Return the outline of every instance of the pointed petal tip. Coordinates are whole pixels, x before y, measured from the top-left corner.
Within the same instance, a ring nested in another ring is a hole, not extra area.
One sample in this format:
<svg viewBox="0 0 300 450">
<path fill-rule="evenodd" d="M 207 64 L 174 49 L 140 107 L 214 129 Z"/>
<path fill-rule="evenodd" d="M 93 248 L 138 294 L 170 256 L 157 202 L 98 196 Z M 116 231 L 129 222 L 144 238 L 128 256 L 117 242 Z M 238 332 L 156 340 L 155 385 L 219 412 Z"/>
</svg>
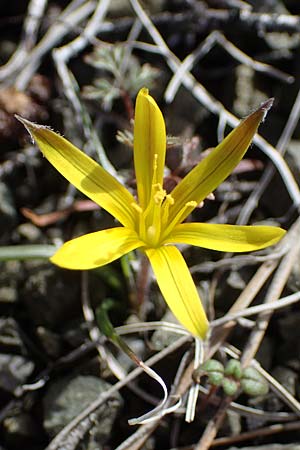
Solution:
<svg viewBox="0 0 300 450">
<path fill-rule="evenodd" d="M 271 108 L 272 107 L 274 102 L 274 98 L 269 98 L 267 101 L 263 102 L 258 110 L 259 112 L 260 110 L 263 114 L 262 119 L 261 121 L 263 122 L 268 112 Z"/>
<path fill-rule="evenodd" d="M 262 103 L 260 108 L 264 110 L 269 110 L 272 106 L 274 102 L 274 97 L 270 98 L 264 102 Z"/>
<path fill-rule="evenodd" d="M 26 127 L 26 129 L 49 129 L 51 128 L 45 125 L 41 125 L 33 122 L 23 117 L 18 115 L 19 114 L 14 114 L 14 117 Z"/>
<path fill-rule="evenodd" d="M 37 125 L 22 117 L 17 114 L 14 114 L 14 116 L 26 129 L 29 134 L 33 144 L 34 144 L 35 141 L 34 138 L 32 131 L 33 129 L 38 127 Z"/>
<path fill-rule="evenodd" d="M 42 125 L 32 122 L 29 120 L 16 114 L 14 116 L 18 121 L 22 123 L 31 136 L 34 141 L 34 133 L 36 133 L 40 130 L 46 130 L 53 131 L 51 127 L 46 125 Z"/>
<path fill-rule="evenodd" d="M 25 127 L 30 136 L 33 143 L 37 143 L 37 140 L 40 135 L 43 134 L 44 130 L 51 132 L 53 132 L 52 128 L 51 127 L 46 125 L 42 125 L 32 122 L 29 120 L 16 114 L 15 113 L 15 118 Z M 55 134 L 59 135 L 59 132 Z M 42 148 L 41 151 L 43 152 Z"/>
<path fill-rule="evenodd" d="M 13 114 L 15 115 L 13 116 L 27 128 L 32 127 L 38 126 L 37 125 L 27 119 L 26 119 L 23 117 L 17 114 Z"/>
</svg>

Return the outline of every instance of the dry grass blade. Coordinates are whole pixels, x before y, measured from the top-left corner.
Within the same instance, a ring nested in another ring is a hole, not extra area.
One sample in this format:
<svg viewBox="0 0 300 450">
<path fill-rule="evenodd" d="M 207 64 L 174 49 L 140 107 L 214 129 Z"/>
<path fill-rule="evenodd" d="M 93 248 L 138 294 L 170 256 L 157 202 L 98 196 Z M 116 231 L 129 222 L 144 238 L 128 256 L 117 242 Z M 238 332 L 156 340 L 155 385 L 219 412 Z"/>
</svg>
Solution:
<svg viewBox="0 0 300 450">
<path fill-rule="evenodd" d="M 262 428 L 256 429 L 255 431 L 251 431 L 242 433 L 237 436 L 223 437 L 215 439 L 210 446 L 213 447 L 227 445 L 231 445 L 237 443 L 249 440 L 249 441 L 260 437 L 267 436 L 272 436 L 277 433 L 289 432 L 300 429 L 300 422 L 298 421 L 284 424 L 275 424 Z"/>
<path fill-rule="evenodd" d="M 245 204 L 241 210 L 238 217 L 237 223 L 242 224 L 247 224 L 254 210 L 257 206 L 261 197 L 265 191 L 275 173 L 275 169 L 273 165 L 269 163 L 256 187 L 251 194 L 247 200 Z M 279 153 L 284 155 L 287 149 L 288 144 L 292 137 L 296 127 L 299 121 L 300 115 L 300 90 L 299 90 L 294 103 L 293 107 L 291 111 L 287 122 L 281 135 L 276 147 Z"/>
<path fill-rule="evenodd" d="M 95 2 L 91 0 L 81 5 L 79 5 L 77 9 L 73 10 L 72 3 L 78 4 L 78 2 L 74 0 L 67 7 L 65 11 L 61 15 L 60 20 L 53 24 L 44 35 L 42 39 L 38 43 L 31 51 L 27 58 L 28 62 L 18 74 L 15 83 L 16 88 L 21 91 L 25 90 L 30 80 L 41 63 L 43 58 L 49 51 L 53 49 L 68 32 L 76 27 L 92 13 L 95 7 Z"/>
<path fill-rule="evenodd" d="M 287 239 L 290 239 L 290 250 L 282 260 L 277 269 L 271 284 L 265 298 L 265 303 L 276 301 L 280 296 L 286 284 L 288 278 L 294 265 L 296 260 L 299 257 L 300 243 L 299 237 L 300 221 L 299 217 L 288 233 Z M 262 312 L 259 316 L 256 322 L 256 326 L 250 335 L 249 339 L 241 358 L 241 362 L 245 366 L 249 365 L 251 361 L 255 356 L 257 351 L 264 336 L 272 314 L 272 312 Z"/>
<path fill-rule="evenodd" d="M 235 321 L 239 318 L 246 317 L 264 312 L 270 311 L 272 312 L 298 302 L 300 299 L 300 291 L 290 295 L 286 297 L 278 299 L 276 302 L 268 303 L 247 308 L 239 311 L 235 313 L 227 314 L 223 317 L 215 320 L 211 323 L 211 327 L 219 326 L 227 323 L 228 322 Z"/>
<path fill-rule="evenodd" d="M 119 381 L 108 390 L 97 398 L 92 404 L 73 420 L 52 440 L 45 450 L 62 450 L 68 448 L 75 448 L 82 438 L 82 433 L 78 433 L 77 429 L 84 425 L 85 421 L 89 421 L 92 414 L 97 408 L 108 400 L 113 393 L 119 390 L 140 375 L 144 371 L 138 366 L 123 379 Z M 187 336 L 188 337 L 182 337 L 162 351 L 148 359 L 145 363 L 148 367 L 153 365 L 191 340 L 191 337 Z M 144 426 L 155 427 L 156 422 Z"/>
<path fill-rule="evenodd" d="M 165 98 L 168 103 L 172 102 L 179 88 L 183 81 L 185 74 L 191 71 L 196 63 L 205 55 L 217 44 L 221 45 L 233 58 L 241 63 L 253 68 L 255 70 L 259 72 L 264 72 L 271 76 L 292 84 L 295 78 L 269 65 L 254 60 L 247 55 L 226 39 L 224 35 L 218 31 L 213 31 L 200 45 L 195 51 L 187 56 L 183 61 L 178 71 L 172 77 L 165 92 Z"/>
<path fill-rule="evenodd" d="M 300 242 L 298 238 L 299 234 L 300 219 L 298 219 L 289 232 L 286 238 L 290 240 L 291 249 L 282 260 L 277 269 L 274 277 L 271 283 L 266 296 L 265 303 L 273 302 L 278 299 L 285 285 L 297 257 L 298 257 L 300 248 Z M 270 319 L 272 315 L 272 311 L 267 312 L 262 312 L 258 317 L 254 329 L 251 333 L 241 357 L 241 362 L 244 367 L 248 367 L 255 356 L 265 334 Z M 206 450 L 211 446 L 216 435 L 226 416 L 226 412 L 232 400 L 232 397 L 225 397 L 213 418 L 209 421 L 201 438 L 197 445 L 195 446 L 195 450 Z"/>
<path fill-rule="evenodd" d="M 255 134 L 253 141 L 261 151 L 265 153 L 276 167 L 282 178 L 293 201 L 294 205 L 300 205 L 300 193 L 299 188 L 287 164 L 278 152 L 263 138 L 259 134 Z M 182 83 L 200 103 L 206 107 L 212 113 L 223 117 L 231 127 L 236 127 L 240 121 L 237 118 L 226 110 L 221 103 L 214 99 L 202 85 L 198 83 L 191 73 L 185 73 Z M 170 50 L 157 29 L 138 1 L 139 0 L 130 0 L 134 10 L 156 44 L 171 70 L 175 74 L 180 68 L 181 62 Z"/>
<path fill-rule="evenodd" d="M 31 0 L 28 6 L 28 10 L 26 18 L 24 22 L 23 31 L 23 37 L 20 42 L 19 45 L 7 63 L 0 68 L 0 82 L 12 83 L 16 74 L 22 67 L 26 63 L 29 53 L 34 46 L 37 39 L 39 27 L 48 2 L 48 0 Z"/>
</svg>

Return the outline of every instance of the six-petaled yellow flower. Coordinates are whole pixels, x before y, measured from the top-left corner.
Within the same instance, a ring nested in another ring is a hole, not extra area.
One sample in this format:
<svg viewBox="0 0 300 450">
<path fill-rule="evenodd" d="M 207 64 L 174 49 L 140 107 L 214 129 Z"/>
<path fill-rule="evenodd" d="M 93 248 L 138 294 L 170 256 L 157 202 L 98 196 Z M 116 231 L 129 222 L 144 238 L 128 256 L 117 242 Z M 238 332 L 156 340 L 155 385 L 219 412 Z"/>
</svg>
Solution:
<svg viewBox="0 0 300 450">
<path fill-rule="evenodd" d="M 121 226 L 84 235 L 65 243 L 50 260 L 59 266 L 70 269 L 92 269 L 109 263 L 133 250 L 138 249 L 145 253 L 149 259 L 161 291 L 168 305 L 179 321 L 195 336 L 205 337 L 208 327 L 208 322 L 196 288 L 188 268 L 176 244 L 185 244 L 227 252 L 242 252 L 260 249 L 276 243 L 286 233 L 280 228 L 265 226 L 242 226 L 200 223 L 182 223 L 196 206 L 208 196 L 230 173 L 244 155 L 260 123 L 270 106 L 271 102 L 267 102 L 247 118 L 235 129 L 169 193 L 164 190 L 163 182 L 166 148 L 166 133 L 164 120 L 161 111 L 145 87 L 139 93 L 136 100 L 134 131 L 134 162 L 137 186 L 137 199 L 132 195 L 122 184 L 93 160 L 65 139 L 44 126 L 37 125 L 19 118 L 27 128 L 50 163 L 69 181 L 88 197 L 115 217 Z"/>
</svg>

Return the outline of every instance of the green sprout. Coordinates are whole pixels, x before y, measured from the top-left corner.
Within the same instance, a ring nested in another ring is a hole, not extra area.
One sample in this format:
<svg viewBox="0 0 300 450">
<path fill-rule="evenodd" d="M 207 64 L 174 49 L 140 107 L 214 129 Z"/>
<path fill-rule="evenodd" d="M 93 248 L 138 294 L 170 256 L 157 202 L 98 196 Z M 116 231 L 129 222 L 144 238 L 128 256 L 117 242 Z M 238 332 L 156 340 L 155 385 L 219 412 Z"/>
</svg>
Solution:
<svg viewBox="0 0 300 450">
<path fill-rule="evenodd" d="M 107 44 L 95 48 L 93 52 L 86 57 L 85 61 L 90 65 L 99 71 L 100 75 L 93 80 L 93 85 L 85 86 L 83 90 L 83 96 L 88 99 L 100 101 L 106 110 L 111 110 L 113 101 L 119 98 L 123 98 L 124 92 L 132 98 L 135 97 L 139 90 L 146 85 L 151 88 L 154 81 L 159 75 L 159 70 L 148 64 L 141 65 L 136 57 L 132 55 L 124 45 L 120 44 L 109 45 Z"/>
<path fill-rule="evenodd" d="M 195 370 L 193 377 L 196 382 L 199 382 L 200 376 L 206 375 L 210 384 L 214 387 L 222 386 L 224 393 L 228 396 L 233 396 L 237 394 L 239 390 L 248 395 L 253 397 L 257 396 L 266 395 L 268 392 L 268 385 L 266 381 L 254 367 L 248 367 L 243 369 L 240 362 L 234 359 L 230 359 L 224 368 L 223 364 L 214 359 L 209 359 Z"/>
<path fill-rule="evenodd" d="M 246 367 L 248 368 L 244 369 L 241 381 L 241 387 L 244 393 L 250 396 L 257 396 L 266 395 L 268 392 L 268 385 L 266 381 L 259 373 L 255 368 L 251 367 Z"/>
</svg>

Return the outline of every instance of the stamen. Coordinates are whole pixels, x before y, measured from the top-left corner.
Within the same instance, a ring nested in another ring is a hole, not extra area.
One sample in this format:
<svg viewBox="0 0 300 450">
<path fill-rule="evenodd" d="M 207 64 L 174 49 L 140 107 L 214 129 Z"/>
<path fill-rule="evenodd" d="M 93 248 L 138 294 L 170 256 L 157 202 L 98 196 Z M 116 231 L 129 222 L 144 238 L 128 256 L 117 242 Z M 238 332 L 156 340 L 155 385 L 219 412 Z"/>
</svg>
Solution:
<svg viewBox="0 0 300 450">
<path fill-rule="evenodd" d="M 186 207 L 190 207 L 195 208 L 197 206 L 197 202 L 195 201 L 190 201 L 186 203 L 185 206 Z"/>
<path fill-rule="evenodd" d="M 188 201 L 184 206 L 177 214 L 174 218 L 170 223 L 166 222 L 168 225 L 164 231 L 163 236 L 164 240 L 176 225 L 181 223 L 195 208 L 197 206 L 197 202 L 195 201 Z"/>
<path fill-rule="evenodd" d="M 136 203 L 132 202 L 131 205 L 140 215 L 143 211 L 142 208 Z"/>
<path fill-rule="evenodd" d="M 168 223 L 169 211 L 170 206 L 174 205 L 174 199 L 171 194 L 167 194 L 165 197 L 165 199 L 163 207 L 161 211 L 162 211 L 162 219 L 161 217 L 162 223 L 162 229 Z"/>
<path fill-rule="evenodd" d="M 168 206 L 173 205 L 175 201 L 174 200 L 174 199 L 171 194 L 167 194 L 165 198 L 166 206 Z"/>
<path fill-rule="evenodd" d="M 167 219 L 169 205 L 173 204 L 174 202 L 173 198 L 163 189 L 161 182 L 157 178 L 158 155 L 155 153 L 153 160 L 153 169 L 151 191 L 148 203 L 145 209 L 141 211 L 139 231 L 140 236 L 148 245 L 155 246 L 159 244 L 161 236 L 162 224 L 162 210 Z M 167 208 L 163 206 L 165 202 Z"/>
<path fill-rule="evenodd" d="M 161 206 L 161 205 L 163 201 L 166 197 L 166 191 L 163 189 L 162 189 L 161 185 L 157 184 L 158 185 L 153 186 L 153 188 L 157 188 L 157 192 L 155 192 L 154 196 L 154 200 L 155 204 Z"/>
</svg>

